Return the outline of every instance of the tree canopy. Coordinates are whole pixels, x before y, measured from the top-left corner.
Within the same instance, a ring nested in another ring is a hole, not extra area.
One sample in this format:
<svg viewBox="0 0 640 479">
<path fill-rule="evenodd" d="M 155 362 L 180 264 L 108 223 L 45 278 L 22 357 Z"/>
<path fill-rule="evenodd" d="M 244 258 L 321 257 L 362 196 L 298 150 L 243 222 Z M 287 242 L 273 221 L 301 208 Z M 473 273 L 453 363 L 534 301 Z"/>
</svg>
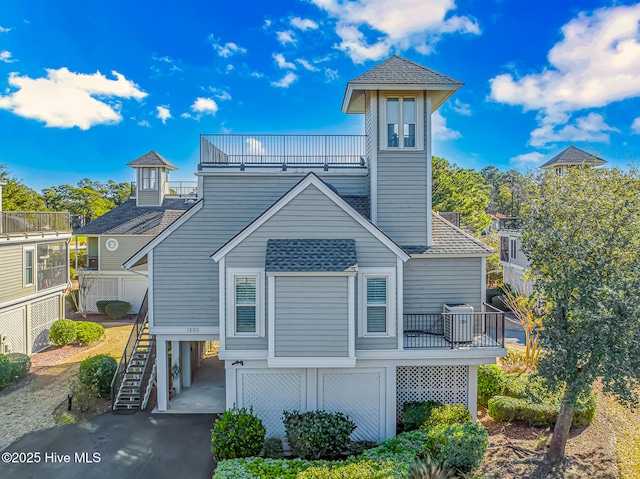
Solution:
<svg viewBox="0 0 640 479">
<path fill-rule="evenodd" d="M 2 189 L 2 209 L 6 211 L 46 211 L 47 207 L 41 195 L 34 190 L 25 185 L 22 181 L 11 176 L 5 165 L 0 165 L 0 179 L 6 182 Z"/>
<path fill-rule="evenodd" d="M 512 217 L 516 217 L 520 215 L 520 208 L 522 204 L 526 199 L 527 186 L 529 182 L 528 176 L 521 173 L 515 170 L 501 171 L 496 166 L 486 166 L 480 172 L 488 185 L 490 189 L 489 195 L 490 199 L 488 210 L 489 213 L 502 213 Z"/>
<path fill-rule="evenodd" d="M 542 333 L 548 351 L 541 360 L 539 372 L 551 388 L 563 388 L 565 393 L 548 456 L 553 463 L 563 458 L 576 397 L 600 378 L 605 392 L 612 392 L 625 404 L 637 404 L 640 382 L 640 177 L 636 170 L 625 172 L 615 169 L 573 168 L 564 176 L 547 175 L 538 186 L 531 188 L 529 201 L 523 205 L 521 217 L 522 247 L 531 262 L 531 272 L 536 290 L 547 303 Z"/>
</svg>

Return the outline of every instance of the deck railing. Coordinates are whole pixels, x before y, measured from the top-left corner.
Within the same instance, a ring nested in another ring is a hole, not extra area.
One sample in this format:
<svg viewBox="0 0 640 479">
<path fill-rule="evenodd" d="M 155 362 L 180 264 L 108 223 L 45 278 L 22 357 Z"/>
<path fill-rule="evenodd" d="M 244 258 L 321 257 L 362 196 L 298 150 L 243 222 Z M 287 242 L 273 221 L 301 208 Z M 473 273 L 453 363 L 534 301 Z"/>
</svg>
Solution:
<svg viewBox="0 0 640 479">
<path fill-rule="evenodd" d="M 280 167 L 284 169 L 288 167 L 322 167 L 326 169 L 330 167 L 365 167 L 365 135 L 273 135 L 251 134 L 209 134 L 201 135 L 200 168 L 207 167 Z"/>
<path fill-rule="evenodd" d="M 485 303 L 482 312 L 464 313 L 407 314 L 404 315 L 404 348 L 411 349 L 445 348 L 454 349 L 467 348 L 504 347 L 504 340 L 505 324 L 503 312 Z"/>
<path fill-rule="evenodd" d="M 164 184 L 164 194 L 170 196 L 188 197 L 193 196 L 193 197 L 197 196 L 197 188 L 198 186 L 197 181 L 169 181 Z M 131 197 L 137 197 L 137 185 L 135 181 L 130 183 L 131 189 Z"/>
<path fill-rule="evenodd" d="M 71 232 L 70 216 L 68 212 L 35 212 L 13 211 L 0 211 L 0 236 L 8 236 L 18 234 L 48 233 L 61 232 Z"/>
</svg>

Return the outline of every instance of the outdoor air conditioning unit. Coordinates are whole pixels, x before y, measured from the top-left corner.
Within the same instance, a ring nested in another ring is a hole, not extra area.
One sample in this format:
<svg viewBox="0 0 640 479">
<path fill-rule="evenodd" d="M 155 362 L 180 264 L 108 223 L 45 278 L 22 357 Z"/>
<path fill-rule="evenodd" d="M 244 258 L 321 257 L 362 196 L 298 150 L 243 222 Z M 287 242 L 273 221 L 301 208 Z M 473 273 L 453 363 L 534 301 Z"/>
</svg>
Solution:
<svg viewBox="0 0 640 479">
<path fill-rule="evenodd" d="M 4 336 L 0 335 L 0 354 L 8 354 L 10 353 L 10 349 L 9 340 L 7 336 Z"/>
<path fill-rule="evenodd" d="M 444 316 L 444 333 L 445 339 L 453 343 L 468 343 L 472 342 L 474 337 L 473 324 L 473 315 L 474 311 L 472 306 L 468 304 L 443 304 L 443 313 L 451 313 Z"/>
</svg>

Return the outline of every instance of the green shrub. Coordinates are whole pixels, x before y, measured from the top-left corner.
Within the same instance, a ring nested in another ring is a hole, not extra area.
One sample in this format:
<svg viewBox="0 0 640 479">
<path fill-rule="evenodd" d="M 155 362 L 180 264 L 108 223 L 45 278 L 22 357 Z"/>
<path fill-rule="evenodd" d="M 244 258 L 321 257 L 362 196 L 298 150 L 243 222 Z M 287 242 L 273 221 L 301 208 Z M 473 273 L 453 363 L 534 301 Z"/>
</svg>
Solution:
<svg viewBox="0 0 640 479">
<path fill-rule="evenodd" d="M 433 461 L 430 457 L 426 458 L 421 460 L 417 460 L 413 463 L 409 472 L 409 479 L 456 479 L 455 471 L 443 465 Z"/>
<path fill-rule="evenodd" d="M 462 424 L 444 425 L 437 425 L 425 431 L 428 451 L 433 460 L 447 467 L 456 469 L 463 472 L 469 471 L 478 466 L 483 459 L 488 443 L 488 434 L 486 428 L 480 423 L 467 423 Z"/>
<path fill-rule="evenodd" d="M 246 458 L 225 460 L 219 462 L 215 471 L 214 479 L 296 479 L 299 473 L 313 466 L 321 466 L 328 461 L 309 461 L 301 459 L 283 460 L 255 457 Z"/>
<path fill-rule="evenodd" d="M 323 411 L 312 411 L 301 413 L 297 411 L 290 412 L 284 411 L 283 417 L 286 439 L 294 454 L 304 459 L 319 459 L 323 457 L 335 457 L 347 449 L 350 441 L 350 435 L 356 428 L 355 423 L 342 413 L 331 413 Z"/>
<path fill-rule="evenodd" d="M 10 376 L 12 381 L 16 381 L 25 377 L 26 377 L 29 372 L 31 366 L 31 362 L 29 356 L 25 354 L 21 353 L 11 353 L 6 356 L 9 360 L 11 365 L 11 369 Z"/>
<path fill-rule="evenodd" d="M 118 320 L 127 317 L 131 308 L 131 304 L 127 302 L 121 301 L 113 301 L 105 306 L 105 312 L 110 318 Z"/>
<path fill-rule="evenodd" d="M 421 425 L 420 429 L 427 429 L 433 426 L 440 425 L 462 424 L 471 421 L 472 416 L 468 409 L 463 404 L 456 404 L 454 405 L 445 405 L 436 407 L 431 410 L 430 417 Z"/>
<path fill-rule="evenodd" d="M 346 452 L 348 456 L 357 456 L 361 455 L 365 451 L 376 447 L 380 444 L 378 442 L 365 440 L 360 440 L 356 441 L 351 441 L 348 447 Z"/>
<path fill-rule="evenodd" d="M 96 306 L 100 314 L 106 315 L 106 307 L 107 305 L 112 303 L 117 300 L 98 300 L 100 301 L 96 301 Z"/>
<path fill-rule="evenodd" d="M 547 404 L 543 403 L 533 403 L 526 399 L 521 399 L 504 396 L 496 396 L 489 400 L 488 407 L 490 416 L 498 421 L 525 421 L 531 426 L 542 426 L 553 425 L 557 418 L 558 411 Z"/>
<path fill-rule="evenodd" d="M 514 398 L 523 399 L 528 398 L 528 391 L 530 374 L 526 373 L 511 373 L 504 376 L 505 380 L 505 384 L 502 395 Z"/>
<path fill-rule="evenodd" d="M 494 396 L 502 393 L 505 385 L 505 380 L 504 375 L 500 367 L 494 364 L 478 365 L 478 403 L 481 405 L 486 407 L 489 399 Z"/>
<path fill-rule="evenodd" d="M 112 357 L 107 355 L 101 354 L 86 359 L 81 362 L 78 374 L 78 378 L 81 383 L 87 386 L 95 386 L 99 396 L 104 397 L 108 396 L 111 390 L 110 385 L 117 368 L 117 361 Z"/>
<path fill-rule="evenodd" d="M 432 409 L 443 405 L 443 404 L 437 401 L 427 400 L 429 401 L 411 402 L 404 403 L 402 419 L 404 430 L 406 432 L 418 429 L 430 417 Z"/>
<path fill-rule="evenodd" d="M 391 464 L 375 462 L 370 460 L 359 460 L 358 462 L 346 463 L 335 466 L 325 464 L 321 466 L 310 467 L 297 475 L 297 479 L 386 479 L 391 477 L 395 477 L 393 468 Z"/>
<path fill-rule="evenodd" d="M 266 458 L 277 459 L 284 459 L 284 454 L 283 447 L 281 439 L 276 437 L 270 437 L 266 439 L 265 438 L 263 454 Z"/>
<path fill-rule="evenodd" d="M 399 464 L 403 464 L 407 472 L 412 464 L 416 459 L 425 458 L 428 454 L 426 436 L 427 438 L 427 432 L 420 429 L 402 433 L 385 441 L 377 447 L 366 451 L 362 455 L 363 458 L 370 459 L 376 461 L 392 461 Z"/>
<path fill-rule="evenodd" d="M 0 355 L 0 389 L 4 388 L 11 380 L 11 363 L 9 359 L 4 355 Z"/>
<path fill-rule="evenodd" d="M 77 325 L 75 321 L 64 319 L 59 319 L 52 324 L 49 331 L 49 337 L 52 343 L 58 346 L 64 346 L 75 341 L 77 333 Z"/>
<path fill-rule="evenodd" d="M 100 339 L 104 334 L 104 327 L 98 323 L 81 321 L 82 322 L 77 322 L 77 333 L 76 340 L 79 344 L 83 345 L 87 345 Z"/>
<path fill-rule="evenodd" d="M 211 449 L 215 460 L 233 459 L 258 455 L 263 448 L 265 441 L 265 435 L 266 431 L 261 420 L 253 414 L 252 408 L 248 410 L 245 408 L 238 409 L 234 408 L 225 411 L 213 425 L 211 432 Z"/>
<path fill-rule="evenodd" d="M 85 412 L 89 410 L 94 403 L 95 399 L 100 396 L 100 393 L 97 384 L 88 384 L 82 383 L 77 377 L 71 381 L 70 387 L 70 391 L 72 394 L 72 401 L 73 407 L 77 409 L 80 412 Z"/>
</svg>

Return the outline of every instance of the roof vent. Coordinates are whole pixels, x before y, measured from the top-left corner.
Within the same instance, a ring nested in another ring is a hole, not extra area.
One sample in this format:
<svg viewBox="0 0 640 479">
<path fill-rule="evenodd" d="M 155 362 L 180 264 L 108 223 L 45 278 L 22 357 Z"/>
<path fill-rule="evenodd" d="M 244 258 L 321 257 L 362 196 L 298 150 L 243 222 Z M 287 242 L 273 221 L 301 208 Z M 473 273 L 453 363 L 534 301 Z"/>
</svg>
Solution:
<svg viewBox="0 0 640 479">
<path fill-rule="evenodd" d="M 188 205 L 192 205 L 196 203 L 196 198 L 190 197 L 186 198 L 185 199 L 185 204 Z"/>
</svg>

